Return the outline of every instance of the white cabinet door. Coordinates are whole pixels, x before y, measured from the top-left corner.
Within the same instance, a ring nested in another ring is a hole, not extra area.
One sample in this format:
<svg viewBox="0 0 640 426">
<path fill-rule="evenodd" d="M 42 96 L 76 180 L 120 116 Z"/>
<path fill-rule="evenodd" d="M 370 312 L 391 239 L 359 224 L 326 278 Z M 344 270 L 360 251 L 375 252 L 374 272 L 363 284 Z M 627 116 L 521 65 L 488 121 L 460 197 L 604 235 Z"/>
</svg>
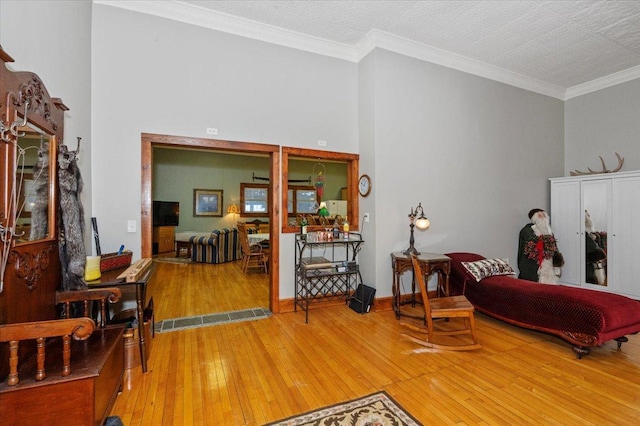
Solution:
<svg viewBox="0 0 640 426">
<path fill-rule="evenodd" d="M 610 289 L 615 292 L 631 296 L 636 298 L 640 297 L 640 284 L 638 280 L 640 276 L 640 217 L 638 213 L 640 208 L 640 177 L 626 177 L 613 180 L 613 217 L 608 246 L 608 260 L 610 276 Z"/>
<path fill-rule="evenodd" d="M 581 232 L 581 194 L 579 181 L 552 182 L 551 189 L 551 210 L 550 214 L 551 226 L 557 241 L 558 249 L 563 255 L 565 262 L 560 279 L 560 282 L 568 284 L 580 285 L 581 281 L 581 268 L 582 260 L 581 240 L 580 236 Z"/>
</svg>

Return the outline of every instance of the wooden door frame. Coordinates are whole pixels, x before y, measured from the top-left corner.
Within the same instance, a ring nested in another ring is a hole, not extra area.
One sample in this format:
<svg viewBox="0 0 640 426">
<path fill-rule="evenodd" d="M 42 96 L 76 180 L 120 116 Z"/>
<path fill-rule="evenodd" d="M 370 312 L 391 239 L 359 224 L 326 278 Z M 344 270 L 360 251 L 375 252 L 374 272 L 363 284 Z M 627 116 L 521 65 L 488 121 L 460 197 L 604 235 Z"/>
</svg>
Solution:
<svg viewBox="0 0 640 426">
<path fill-rule="evenodd" d="M 281 158 L 279 146 L 266 144 L 197 138 L 143 133 L 141 137 L 141 240 L 141 250 L 143 259 L 152 257 L 152 209 L 153 147 L 191 148 L 242 154 L 267 154 L 270 160 L 269 183 L 270 210 L 269 215 L 270 240 L 269 277 L 269 309 L 274 313 L 280 313 L 279 298 L 279 262 L 280 210 L 279 205 Z"/>
</svg>

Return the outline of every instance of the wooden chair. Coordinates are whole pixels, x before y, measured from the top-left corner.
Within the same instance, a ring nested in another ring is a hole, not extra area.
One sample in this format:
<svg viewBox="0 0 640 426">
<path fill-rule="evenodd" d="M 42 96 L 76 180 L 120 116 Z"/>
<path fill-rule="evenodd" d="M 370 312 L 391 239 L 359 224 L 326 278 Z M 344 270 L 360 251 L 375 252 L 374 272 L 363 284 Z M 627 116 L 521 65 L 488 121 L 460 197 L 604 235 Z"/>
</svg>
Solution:
<svg viewBox="0 0 640 426">
<path fill-rule="evenodd" d="M 245 223 L 238 222 L 237 226 L 242 250 L 242 268 L 244 273 L 247 273 L 249 268 L 264 268 L 264 272 L 268 273 L 268 252 L 259 244 L 249 244 L 248 233 Z"/>
<path fill-rule="evenodd" d="M 270 228 L 268 222 L 264 222 L 259 219 L 255 219 L 255 220 L 250 222 L 246 222 L 246 225 L 255 228 L 255 232 L 262 233 L 268 233 Z"/>
<path fill-rule="evenodd" d="M 83 290 L 61 291 L 56 292 L 55 301 L 56 305 L 63 305 L 61 317 L 68 319 L 72 317 L 72 304 L 81 304 L 81 312 L 74 316 L 89 317 L 97 321 L 99 316 L 98 328 L 103 328 L 109 323 L 109 317 L 108 304 L 116 303 L 121 297 L 121 292 L 119 288 L 113 287 L 101 288 Z M 99 305 L 99 312 L 91 312 L 94 302 Z"/>
<path fill-rule="evenodd" d="M 478 342 L 475 329 L 474 308 L 464 295 L 458 296 L 442 297 L 429 299 L 424 278 L 424 274 L 416 255 L 412 255 L 413 270 L 415 279 L 420 288 L 425 315 L 426 328 L 403 322 L 401 324 L 415 331 L 426 334 L 426 338 L 420 338 L 405 334 L 401 335 L 412 341 L 429 348 L 452 350 L 458 351 L 480 349 L 481 345 Z M 454 318 L 459 318 L 463 320 L 464 328 L 457 328 L 453 330 L 434 330 L 434 319 L 447 319 L 447 326 L 450 322 L 449 319 Z M 472 343 L 467 342 L 447 344 L 434 342 L 434 336 L 454 336 L 470 334 Z"/>
</svg>

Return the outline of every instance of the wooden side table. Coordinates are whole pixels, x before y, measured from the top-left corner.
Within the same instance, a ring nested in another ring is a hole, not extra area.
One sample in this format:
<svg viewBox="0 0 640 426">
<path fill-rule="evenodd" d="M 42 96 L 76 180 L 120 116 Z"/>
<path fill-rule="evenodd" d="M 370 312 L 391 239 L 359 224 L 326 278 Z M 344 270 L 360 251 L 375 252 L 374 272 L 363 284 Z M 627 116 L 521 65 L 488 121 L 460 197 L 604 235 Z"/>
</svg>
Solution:
<svg viewBox="0 0 640 426">
<path fill-rule="evenodd" d="M 403 301 L 400 289 L 400 282 L 402 274 L 408 270 L 412 270 L 412 261 L 410 256 L 400 252 L 391 253 L 393 275 L 392 292 L 393 295 L 392 304 L 398 320 L 401 315 L 410 316 L 401 312 L 401 305 L 411 303 L 413 307 L 418 302 L 416 298 L 416 287 L 415 278 L 412 271 L 412 278 L 411 295 L 410 299 Z M 422 253 L 417 257 L 425 273 L 426 282 L 433 273 L 438 273 L 437 296 L 449 296 L 449 283 L 450 265 L 451 259 L 445 255 L 441 254 L 427 253 Z"/>
<path fill-rule="evenodd" d="M 155 270 L 155 265 L 152 265 L 137 281 L 128 283 L 124 278 L 116 278 L 127 269 L 127 267 L 102 273 L 101 279 L 87 282 L 89 288 L 119 287 L 124 294 L 130 289 L 135 288 L 136 306 L 136 315 L 138 331 L 138 335 L 141 363 L 143 373 L 147 373 L 147 349 L 145 340 L 144 325 L 144 309 L 146 301 L 146 291 L 147 285 Z"/>
</svg>

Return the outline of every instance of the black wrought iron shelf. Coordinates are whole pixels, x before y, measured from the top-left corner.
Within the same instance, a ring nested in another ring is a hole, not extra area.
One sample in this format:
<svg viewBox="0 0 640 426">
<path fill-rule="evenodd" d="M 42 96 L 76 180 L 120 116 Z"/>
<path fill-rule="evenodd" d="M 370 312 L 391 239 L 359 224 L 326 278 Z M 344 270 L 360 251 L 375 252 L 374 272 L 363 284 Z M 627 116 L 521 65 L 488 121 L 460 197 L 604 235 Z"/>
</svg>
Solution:
<svg viewBox="0 0 640 426">
<path fill-rule="evenodd" d="M 323 301 L 344 300 L 346 304 L 353 297 L 355 290 L 362 280 L 356 258 L 364 243 L 361 234 L 351 232 L 349 237 L 318 241 L 318 235 L 310 235 L 297 234 L 295 238 L 295 297 L 294 311 L 299 307 L 305 311 L 305 322 L 308 323 L 309 304 Z"/>
</svg>

